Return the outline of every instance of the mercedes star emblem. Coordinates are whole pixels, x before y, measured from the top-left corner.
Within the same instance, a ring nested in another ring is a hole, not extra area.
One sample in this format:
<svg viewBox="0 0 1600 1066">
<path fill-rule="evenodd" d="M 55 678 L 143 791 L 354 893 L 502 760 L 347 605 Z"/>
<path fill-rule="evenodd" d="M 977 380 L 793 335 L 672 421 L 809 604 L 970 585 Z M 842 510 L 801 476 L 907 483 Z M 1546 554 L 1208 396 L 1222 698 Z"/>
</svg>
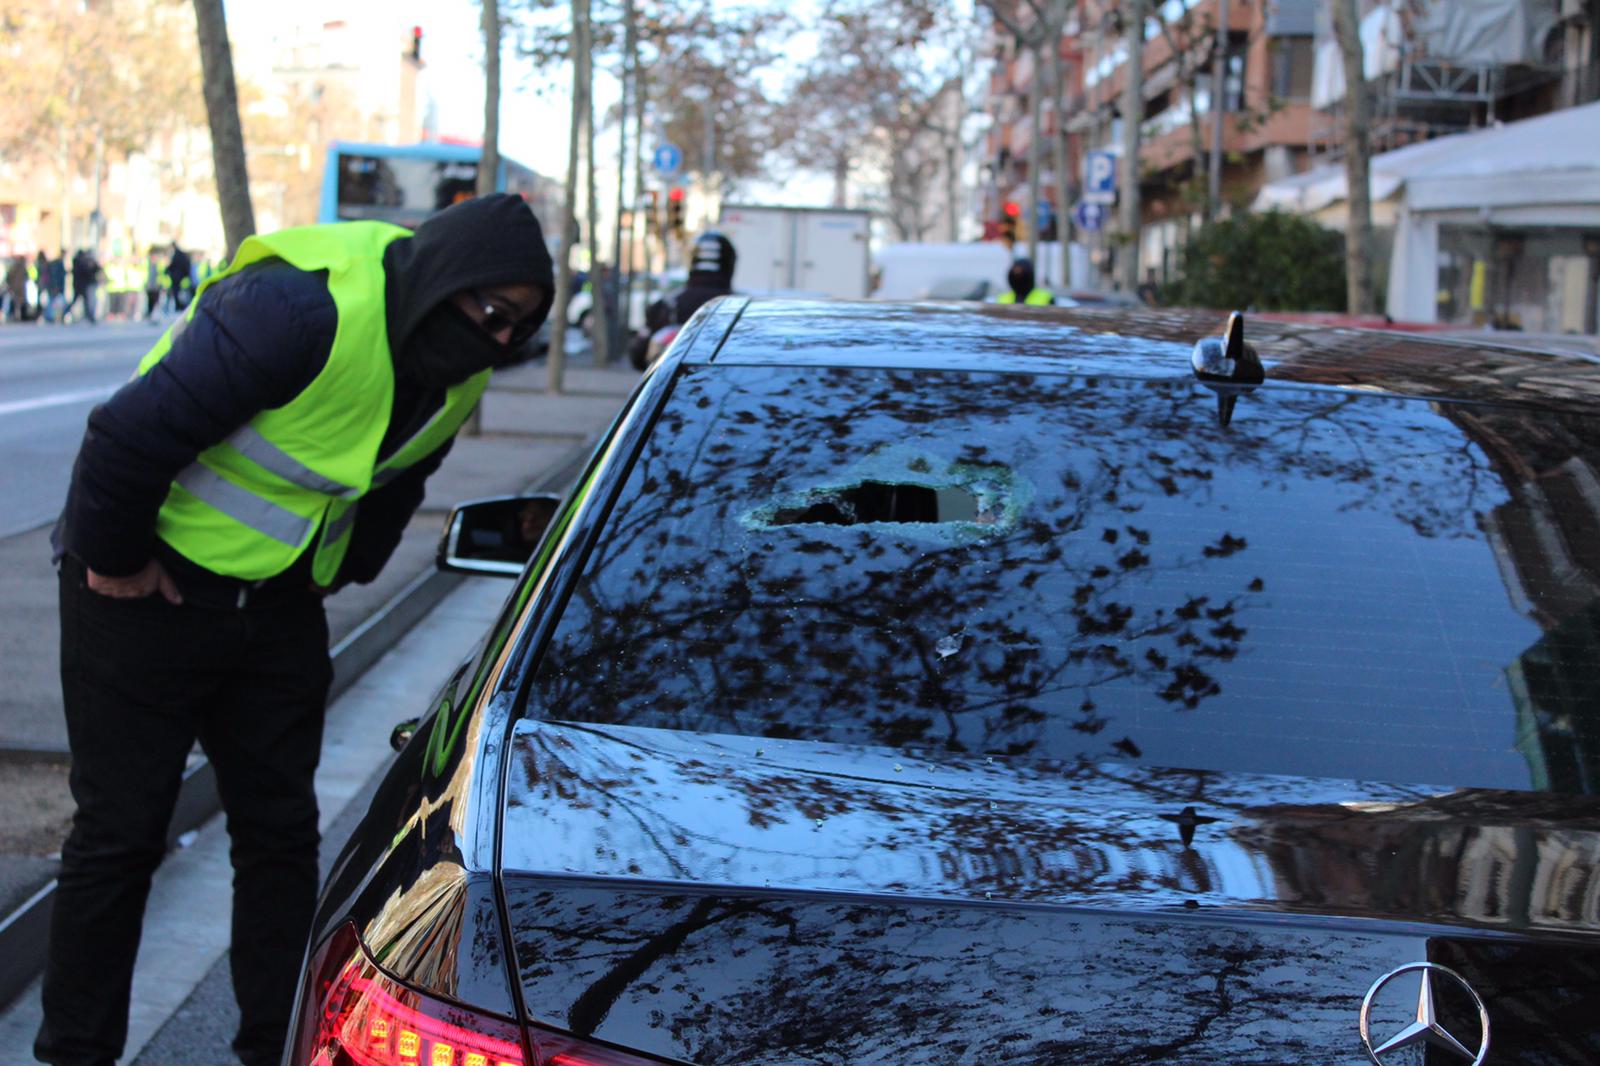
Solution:
<svg viewBox="0 0 1600 1066">
<path fill-rule="evenodd" d="M 1432 1045 L 1452 1053 L 1473 1066 L 1482 1066 L 1490 1046 L 1490 1023 L 1485 1005 L 1474 989 L 1455 971 L 1434 963 L 1418 962 L 1404 965 L 1384 975 L 1372 984 L 1362 1002 L 1359 1019 L 1359 1030 L 1363 1048 L 1375 1066 L 1385 1066 L 1382 1055 L 1411 1046 Z M 1400 976 L 1415 971 L 1421 974 L 1415 1022 L 1375 1047 L 1370 1034 L 1370 1016 L 1376 996 L 1383 987 Z M 1436 1018 L 1434 980 L 1436 974 L 1463 990 L 1477 1008 L 1481 1034 L 1476 1053 L 1440 1025 Z"/>
</svg>

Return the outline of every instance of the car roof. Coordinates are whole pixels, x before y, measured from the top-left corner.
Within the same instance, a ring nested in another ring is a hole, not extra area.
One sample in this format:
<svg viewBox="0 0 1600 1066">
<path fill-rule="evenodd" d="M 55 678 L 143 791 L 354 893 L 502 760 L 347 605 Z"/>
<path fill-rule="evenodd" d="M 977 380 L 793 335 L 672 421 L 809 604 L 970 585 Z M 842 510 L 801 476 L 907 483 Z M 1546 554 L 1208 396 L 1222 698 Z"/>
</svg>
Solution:
<svg viewBox="0 0 1600 1066">
<path fill-rule="evenodd" d="M 1195 340 L 1220 333 L 1228 315 L 1217 311 L 1106 307 L 1042 308 L 965 303 L 784 300 L 730 297 L 711 307 L 707 341 L 684 353 L 685 362 L 727 365 L 799 365 L 994 371 L 1175 379 L 1191 375 L 1189 356 Z M 1273 322 L 1246 314 L 1245 338 L 1256 346 L 1267 371 L 1267 386 L 1290 384 L 1430 399 L 1522 405 L 1591 414 L 1600 400 L 1600 362 L 1569 352 L 1537 352 L 1478 340 L 1379 330 Z"/>
</svg>

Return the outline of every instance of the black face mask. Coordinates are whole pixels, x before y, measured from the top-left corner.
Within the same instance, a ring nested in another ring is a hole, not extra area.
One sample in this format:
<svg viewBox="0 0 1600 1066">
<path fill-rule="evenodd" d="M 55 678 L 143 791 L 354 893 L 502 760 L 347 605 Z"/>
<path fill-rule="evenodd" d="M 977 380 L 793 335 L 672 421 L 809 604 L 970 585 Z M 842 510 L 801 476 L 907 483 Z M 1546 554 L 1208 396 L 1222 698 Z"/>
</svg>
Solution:
<svg viewBox="0 0 1600 1066">
<path fill-rule="evenodd" d="M 448 301 L 433 308 L 402 343 L 395 360 L 397 374 L 429 389 L 442 389 L 462 383 L 474 374 L 509 361 L 516 353 L 484 332 L 460 308 Z"/>
</svg>

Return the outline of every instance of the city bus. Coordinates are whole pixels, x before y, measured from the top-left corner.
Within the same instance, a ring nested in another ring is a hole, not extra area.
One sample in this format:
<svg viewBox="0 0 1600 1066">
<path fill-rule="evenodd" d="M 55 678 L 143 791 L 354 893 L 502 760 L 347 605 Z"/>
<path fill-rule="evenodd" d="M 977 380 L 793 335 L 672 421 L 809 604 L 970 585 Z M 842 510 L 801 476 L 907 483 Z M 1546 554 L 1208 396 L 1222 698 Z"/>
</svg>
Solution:
<svg viewBox="0 0 1600 1066">
<path fill-rule="evenodd" d="M 432 214 L 475 194 L 482 151 L 480 146 L 432 142 L 403 145 L 335 141 L 329 146 L 318 221 L 377 220 L 414 228 Z M 502 155 L 495 190 L 518 194 L 528 201 L 550 240 L 559 230 L 554 223 L 563 193 L 560 184 Z"/>
</svg>

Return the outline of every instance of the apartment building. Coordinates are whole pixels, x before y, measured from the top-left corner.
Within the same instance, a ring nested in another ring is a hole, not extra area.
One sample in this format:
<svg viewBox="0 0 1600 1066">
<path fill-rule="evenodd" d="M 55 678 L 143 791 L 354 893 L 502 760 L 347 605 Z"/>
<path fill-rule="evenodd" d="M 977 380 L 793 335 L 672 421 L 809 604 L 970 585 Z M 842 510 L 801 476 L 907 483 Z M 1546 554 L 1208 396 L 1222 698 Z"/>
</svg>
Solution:
<svg viewBox="0 0 1600 1066">
<path fill-rule="evenodd" d="M 1203 214 L 1216 120 L 1221 119 L 1222 203 L 1236 207 L 1248 204 L 1263 183 L 1304 169 L 1311 149 L 1315 0 L 1146 0 L 1142 51 L 1139 173 L 1143 207 L 1136 241 L 1116 230 L 1092 232 L 1071 225 L 1072 239 L 1090 246 L 1092 262 L 1109 278 L 1118 255 L 1139 254 L 1142 275 L 1165 276 L 1175 269 L 1177 251 Z M 1006 202 L 1021 204 L 1019 240 L 1034 225 L 1050 235 L 1054 204 L 1068 217 L 1081 196 L 1085 153 L 1092 151 L 1122 152 L 1122 97 L 1128 74 L 1127 22 L 1135 6 L 1125 0 L 1080 0 L 1065 4 L 1057 46 L 1063 71 L 1059 108 L 1052 87 L 1050 42 L 1029 48 L 997 21 L 991 36 L 992 71 L 987 102 L 992 121 L 985 147 L 985 221 L 998 224 Z M 1220 106 L 1212 106 L 1213 69 L 1220 61 L 1224 77 Z M 1058 183 L 1053 138 L 1064 139 L 1066 167 Z M 1018 5 L 1016 20 L 1032 27 L 1028 6 Z"/>
</svg>

